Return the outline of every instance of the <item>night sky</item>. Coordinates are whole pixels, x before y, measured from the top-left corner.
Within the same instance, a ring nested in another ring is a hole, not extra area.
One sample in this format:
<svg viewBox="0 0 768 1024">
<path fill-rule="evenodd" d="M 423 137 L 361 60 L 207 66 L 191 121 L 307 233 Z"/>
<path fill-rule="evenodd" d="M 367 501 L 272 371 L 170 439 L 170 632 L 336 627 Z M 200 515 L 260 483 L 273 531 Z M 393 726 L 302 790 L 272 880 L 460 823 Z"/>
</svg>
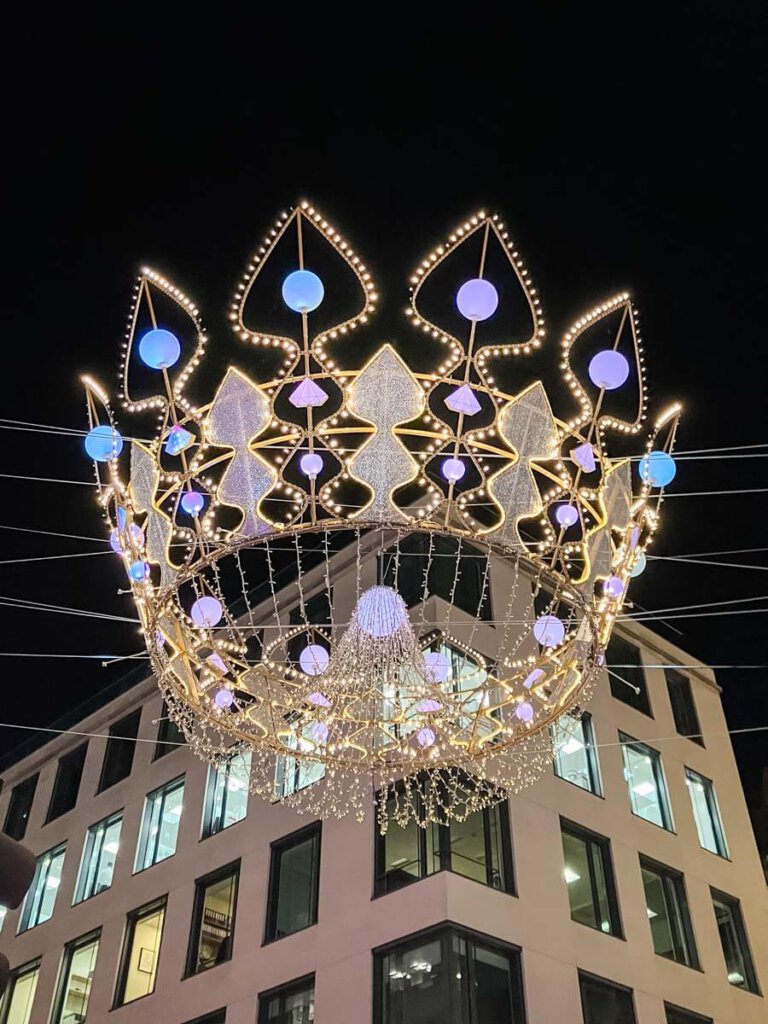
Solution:
<svg viewBox="0 0 768 1024">
<path fill-rule="evenodd" d="M 680 450 L 767 443 L 766 386 L 765 5 L 749 0 L 735 5 L 710 2 L 667 4 L 659 21 L 634 4 L 632 20 L 614 5 L 612 20 L 600 22 L 577 4 L 570 15 L 515 13 L 515 5 L 482 5 L 458 21 L 447 6 L 419 14 L 393 6 L 295 16 L 283 23 L 264 17 L 164 24 L 157 10 L 119 7 L 110 21 L 48 23 L 41 12 L 6 36 L 3 61 L 3 372 L 0 378 L 0 417 L 81 429 L 87 421 L 78 375 L 90 371 L 116 391 L 117 354 L 136 270 L 144 261 L 168 274 L 199 303 L 213 340 L 231 336 L 224 316 L 237 276 L 275 214 L 301 197 L 312 199 L 344 232 L 381 281 L 385 323 L 406 353 L 413 336 L 401 314 L 413 266 L 462 217 L 482 206 L 502 212 L 541 290 L 553 361 L 562 329 L 597 300 L 628 287 L 640 306 L 654 409 L 676 396 L 685 401 Z M 45 726 L 119 677 L 126 665 L 101 668 L 99 661 L 3 658 L 2 721 Z M 765 543 L 766 495 L 682 497 L 668 501 L 655 555 L 760 547 Z M 118 559 L 96 556 L 0 566 L 0 595 L 132 616 Z M 2 652 L 125 654 L 141 649 L 134 625 L 2 607 Z M 101 537 L 92 488 L 0 479 L 1 525 Z M 632 595 L 652 609 L 757 596 L 767 591 L 760 572 L 656 561 Z M 764 614 L 677 620 L 669 636 L 699 659 L 720 664 L 765 664 Z M 79 440 L 3 428 L 3 473 L 92 480 Z M 752 458 L 683 461 L 673 489 L 683 492 L 768 486 L 768 461 Z M 730 727 L 768 725 L 764 670 L 719 672 Z M 99 550 L 99 545 L 0 529 L 2 560 Z M 766 733 L 733 738 L 747 790 L 754 792 L 766 754 Z M 0 727 L 0 755 L 28 735 Z M 768 566 L 768 558 L 755 554 L 723 559 Z"/>
</svg>

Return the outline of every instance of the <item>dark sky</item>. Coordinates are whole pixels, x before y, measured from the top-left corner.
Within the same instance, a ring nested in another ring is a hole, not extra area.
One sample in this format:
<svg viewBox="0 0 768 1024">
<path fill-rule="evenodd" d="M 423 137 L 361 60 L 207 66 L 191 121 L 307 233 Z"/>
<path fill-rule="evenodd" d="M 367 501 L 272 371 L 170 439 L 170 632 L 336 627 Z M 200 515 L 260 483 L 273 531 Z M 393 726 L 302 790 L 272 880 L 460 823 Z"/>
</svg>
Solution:
<svg viewBox="0 0 768 1024">
<path fill-rule="evenodd" d="M 664 5 L 662 18 L 641 5 L 614 5 L 605 21 L 576 4 L 568 17 L 548 11 L 517 13 L 515 5 L 477 5 L 458 19 L 450 6 L 324 7 L 310 19 L 298 8 L 282 23 L 255 4 L 252 15 L 164 18 L 157 10 L 114 5 L 114 13 L 53 23 L 40 11 L 6 33 L 3 61 L 3 372 L 0 378 L 0 417 L 78 427 L 86 421 L 78 374 L 90 370 L 113 387 L 117 353 L 135 271 L 144 260 L 168 273 L 200 303 L 214 339 L 226 333 L 225 306 L 248 254 L 276 213 L 299 197 L 311 197 L 341 226 L 384 283 L 384 301 L 402 307 L 412 266 L 460 218 L 481 205 L 503 212 L 542 292 L 553 359 L 560 332 L 578 313 L 617 289 L 630 287 L 641 309 L 653 398 L 681 397 L 687 407 L 679 447 L 690 449 L 768 442 L 766 406 L 765 8 L 758 0 L 729 4 L 704 1 Z M 44 725 L 109 683 L 123 668 L 102 669 L 97 661 L 3 658 L 3 721 Z M 0 595 L 131 615 L 117 562 L 107 555 L 0 566 Z M 765 495 L 669 500 L 656 554 L 671 554 L 762 546 L 766 520 Z M 132 625 L 4 608 L 1 650 L 18 652 L 129 653 L 140 647 Z M 0 479 L 1 524 L 97 536 L 101 525 L 90 488 Z M 757 596 L 766 590 L 761 573 L 660 562 L 652 564 L 635 593 L 648 608 Z M 681 646 L 713 663 L 766 664 L 762 614 L 679 620 Z M 3 472 L 87 480 L 92 476 L 79 444 L 63 437 L 4 430 Z M 758 459 L 685 462 L 675 484 L 680 492 L 768 485 L 768 462 Z M 732 728 L 768 724 L 765 672 L 724 670 L 719 675 Z M 2 560 L 92 550 L 94 545 L 2 530 Z M 764 734 L 734 739 L 748 788 L 768 759 Z M 0 727 L 0 753 L 24 734 Z"/>
</svg>

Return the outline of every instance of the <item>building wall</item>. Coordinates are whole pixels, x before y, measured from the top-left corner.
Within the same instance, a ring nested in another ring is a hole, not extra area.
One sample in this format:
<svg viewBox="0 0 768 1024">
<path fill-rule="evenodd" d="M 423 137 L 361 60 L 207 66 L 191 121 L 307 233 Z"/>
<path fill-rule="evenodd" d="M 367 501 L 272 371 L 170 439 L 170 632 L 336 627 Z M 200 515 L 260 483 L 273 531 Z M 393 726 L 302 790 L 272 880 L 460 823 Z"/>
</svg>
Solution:
<svg viewBox="0 0 768 1024">
<path fill-rule="evenodd" d="M 632 626 L 631 638 L 641 646 L 654 718 L 649 718 L 611 696 L 605 673 L 591 704 L 604 795 L 600 798 L 550 774 L 509 802 L 517 896 L 507 895 L 446 871 L 387 895 L 373 899 L 374 821 L 332 820 L 323 824 L 318 924 L 263 947 L 271 842 L 308 823 L 305 817 L 251 797 L 247 818 L 211 838 L 200 840 L 207 768 L 184 748 L 152 761 L 161 700 L 151 679 L 81 722 L 80 731 L 105 735 L 109 724 L 137 706 L 143 711 L 131 776 L 96 796 L 106 739 L 91 738 L 76 808 L 49 824 L 44 823 L 59 756 L 83 740 L 70 736 L 59 737 L 6 772 L 0 803 L 2 823 L 13 785 L 39 769 L 40 777 L 25 841 L 37 854 L 68 841 L 63 874 L 52 919 L 15 938 L 19 912 L 9 912 L 0 937 L 0 947 L 15 966 L 43 957 L 31 1024 L 48 1022 L 63 946 L 98 926 L 103 928 L 87 1020 L 104 1022 L 112 1005 L 127 912 L 167 893 L 168 901 L 155 994 L 114 1011 L 114 1020 L 126 1024 L 148 1021 L 179 1024 L 226 1004 L 228 1024 L 255 1024 L 258 993 L 311 972 L 316 974 L 316 1024 L 364 1024 L 372 1019 L 372 949 L 440 922 L 451 921 L 521 947 L 528 1024 L 581 1024 L 577 968 L 633 988 L 638 1024 L 664 1024 L 663 1000 L 712 1017 L 721 1024 L 762 1024 L 768 1017 L 765 1000 L 728 983 L 710 895 L 710 885 L 740 899 L 759 982 L 768 986 L 768 896 L 714 678 L 710 671 L 689 672 L 706 747 L 677 736 L 662 669 L 652 665 L 693 660 L 641 626 Z M 560 815 L 610 838 L 625 939 L 613 937 L 571 921 L 563 872 Z M 242 861 L 232 961 L 183 981 L 195 879 L 238 858 Z M 638 859 L 639 852 L 683 872 L 701 968 L 700 972 L 654 955 Z M 675 827 L 670 833 L 631 814 L 617 731 L 621 730 L 661 751 Z M 187 782 L 176 855 L 138 874 L 132 874 L 144 798 L 148 792 L 183 773 Z M 92 824 L 124 808 L 121 842 L 111 890 L 71 907 L 86 829 Z M 714 780 L 730 854 L 727 861 L 700 848 L 684 776 L 685 765 Z M 483 651 L 491 631 L 487 626 L 476 631 L 475 645 Z"/>
</svg>

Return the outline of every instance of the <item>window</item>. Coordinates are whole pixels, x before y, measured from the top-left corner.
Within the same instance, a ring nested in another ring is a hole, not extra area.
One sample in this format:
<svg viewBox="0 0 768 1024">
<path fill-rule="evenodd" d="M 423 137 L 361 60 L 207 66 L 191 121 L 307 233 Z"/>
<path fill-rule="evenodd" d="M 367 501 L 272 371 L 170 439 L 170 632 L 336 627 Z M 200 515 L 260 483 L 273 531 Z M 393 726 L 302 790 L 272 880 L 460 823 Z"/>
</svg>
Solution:
<svg viewBox="0 0 768 1024">
<path fill-rule="evenodd" d="M 624 764 L 624 774 L 628 787 L 632 813 L 665 829 L 672 831 L 672 823 L 665 781 L 663 774 L 659 752 L 646 745 L 620 733 L 619 738 L 622 745 Z"/>
<path fill-rule="evenodd" d="M 251 752 L 234 755 L 217 769 L 210 766 L 208 771 L 203 823 L 203 838 L 211 836 L 244 819 L 247 813 L 248 798 L 251 763 Z"/>
<path fill-rule="evenodd" d="M 579 972 L 579 978 L 584 1024 L 636 1024 L 632 991 L 625 987 L 583 972 Z"/>
<path fill-rule="evenodd" d="M 8 987 L 0 1009 L 0 1021 L 4 1024 L 29 1024 L 33 1007 L 39 974 L 40 962 L 36 961 L 18 968 L 12 972 L 9 978 Z"/>
<path fill-rule="evenodd" d="M 375 1024 L 417 1024 L 460 1020 L 477 1024 L 522 1024 L 524 1017 L 520 956 L 518 949 L 452 927 L 432 930 L 376 953 L 374 962 L 375 978 Z"/>
<path fill-rule="evenodd" d="M 646 903 L 654 950 L 659 955 L 690 967 L 699 968 L 698 960 L 683 877 L 681 873 L 642 857 L 640 863 Z"/>
<path fill-rule="evenodd" d="M 275 785 L 275 800 L 281 800 L 290 795 L 323 778 L 325 774 L 325 767 L 322 763 L 279 754 L 276 758 Z M 286 739 L 287 743 L 297 750 L 300 742 L 292 732 Z M 306 728 L 303 738 L 310 739 L 309 731 L 312 727 L 311 722 Z"/>
<path fill-rule="evenodd" d="M 197 974 L 231 959 L 239 874 L 239 861 L 199 879 L 196 883 L 193 917 L 187 960 L 186 975 Z"/>
<path fill-rule="evenodd" d="M 552 728 L 552 734 L 554 753 L 554 771 L 556 776 L 599 796 L 601 791 L 591 715 L 585 712 L 580 715 L 564 714 Z"/>
<path fill-rule="evenodd" d="M 92 826 L 87 830 L 74 900 L 75 905 L 110 888 L 117 854 L 119 847 L 122 822 L 122 811 Z"/>
<path fill-rule="evenodd" d="M 186 1022 L 186 1024 L 225 1024 L 226 1020 L 226 1007 L 208 1014 L 194 1019 L 194 1020 Z"/>
<path fill-rule="evenodd" d="M 693 698 L 690 678 L 673 669 L 664 669 L 676 729 L 679 734 L 686 737 L 703 746 L 704 743 Z"/>
<path fill-rule="evenodd" d="M 26 931 L 50 919 L 53 913 L 61 878 L 66 849 L 66 843 L 38 856 L 32 884 L 25 897 L 20 917 L 18 933 Z"/>
<path fill-rule="evenodd" d="M 316 923 L 317 919 L 321 835 L 321 824 L 317 822 L 272 844 L 271 849 L 269 892 L 265 941 L 272 941 L 299 931 Z"/>
<path fill-rule="evenodd" d="M 157 740 L 153 756 L 154 761 L 177 749 L 187 741 L 182 730 L 169 716 L 167 704 L 163 701 L 160 720 L 158 726 Z"/>
<path fill-rule="evenodd" d="M 140 708 L 110 726 L 98 789 L 99 793 L 109 788 L 130 775 L 134 756 L 135 742 L 138 732 L 141 714 Z"/>
<path fill-rule="evenodd" d="M 85 1021 L 91 992 L 92 982 L 99 948 L 100 932 L 95 932 L 69 943 L 65 947 L 54 1003 L 51 1024 L 78 1024 Z"/>
<path fill-rule="evenodd" d="M 314 975 L 259 995 L 259 1003 L 258 1024 L 314 1024 Z"/>
<path fill-rule="evenodd" d="M 713 1024 L 712 1018 L 703 1016 L 699 1014 L 673 1005 L 668 1003 L 664 1003 L 666 1024 Z"/>
<path fill-rule="evenodd" d="M 77 800 L 88 744 L 84 743 L 73 751 L 65 755 L 59 760 L 53 789 L 46 819 L 46 824 L 66 813 L 74 807 Z"/>
<path fill-rule="evenodd" d="M 647 715 L 653 717 L 639 648 L 614 633 L 611 637 L 606 651 L 606 662 L 609 669 L 610 690 L 613 697 Z"/>
<path fill-rule="evenodd" d="M 152 993 L 155 986 L 166 905 L 166 897 L 133 911 L 128 916 L 114 1006 L 121 1006 Z"/>
<path fill-rule="evenodd" d="M 21 841 L 25 836 L 39 775 L 36 774 L 19 783 L 12 789 L 3 829 L 4 833 L 14 840 Z"/>
<path fill-rule="evenodd" d="M 733 985 L 759 994 L 759 987 L 749 947 L 746 931 L 739 901 L 723 893 L 712 890 L 713 905 L 727 970 L 728 981 Z"/>
<path fill-rule="evenodd" d="M 183 776 L 151 792 L 146 798 L 134 871 L 141 871 L 175 854 L 179 825 L 183 806 L 184 778 Z"/>
<path fill-rule="evenodd" d="M 507 801 L 502 801 L 490 807 L 473 813 L 463 822 L 454 821 L 444 826 L 431 824 L 425 829 L 412 819 L 404 828 L 393 821 L 385 835 L 376 832 L 376 895 L 389 892 L 441 870 L 450 870 L 505 892 L 514 892 L 512 856 Z M 396 798 L 393 793 L 389 798 L 387 811 L 390 816 Z"/>
<path fill-rule="evenodd" d="M 727 857 L 728 853 L 718 806 L 713 784 L 710 780 L 686 767 L 685 774 L 700 844 L 705 849 L 722 857 Z"/>
<path fill-rule="evenodd" d="M 610 841 L 606 838 L 561 819 L 561 825 L 564 862 L 563 875 L 566 883 L 572 920 L 608 934 L 621 937 L 622 933 L 610 849 Z"/>
<path fill-rule="evenodd" d="M 0 932 L 1 934 L 7 913 L 7 908 L 1 905 L 0 906 Z"/>
</svg>

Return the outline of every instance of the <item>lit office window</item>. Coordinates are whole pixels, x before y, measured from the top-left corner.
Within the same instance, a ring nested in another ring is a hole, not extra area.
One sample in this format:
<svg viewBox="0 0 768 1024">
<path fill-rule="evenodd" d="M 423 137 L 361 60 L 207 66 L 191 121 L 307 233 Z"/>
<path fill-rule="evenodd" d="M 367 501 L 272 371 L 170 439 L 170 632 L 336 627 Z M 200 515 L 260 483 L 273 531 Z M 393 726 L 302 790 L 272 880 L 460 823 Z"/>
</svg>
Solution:
<svg viewBox="0 0 768 1024">
<path fill-rule="evenodd" d="M 455 928 L 440 928 L 410 941 L 406 940 L 375 954 L 375 1020 L 384 1024 L 404 1024 L 408 1022 L 465 1020 L 483 1024 L 522 1024 L 524 1016 L 520 956 L 519 951 L 490 939 L 486 940 Z"/>
<path fill-rule="evenodd" d="M 86 742 L 59 759 L 56 776 L 46 818 L 46 823 L 50 822 L 71 810 L 76 804 L 84 765 L 88 747 Z"/>
<path fill-rule="evenodd" d="M 122 820 L 122 811 L 91 826 L 87 831 L 76 889 L 74 903 L 79 903 L 110 888 L 117 854 L 119 848 Z"/>
<path fill-rule="evenodd" d="M 7 908 L 0 905 L 0 932 L 1 934 L 7 913 Z"/>
<path fill-rule="evenodd" d="M 154 992 L 165 915 L 166 901 L 165 897 L 128 914 L 123 949 L 114 1005 L 121 1006 Z"/>
<path fill-rule="evenodd" d="M 654 950 L 659 955 L 687 966 L 698 968 L 698 959 L 683 877 L 681 873 L 642 857 L 640 861 L 646 904 Z"/>
<path fill-rule="evenodd" d="M 197 974 L 231 959 L 239 874 L 239 862 L 209 874 L 196 882 L 194 909 L 187 959 L 186 976 Z"/>
<path fill-rule="evenodd" d="M 567 889 L 572 920 L 611 935 L 620 937 L 622 933 L 615 882 L 610 851 L 610 840 L 570 822 L 561 821 L 564 862 L 563 875 Z"/>
<path fill-rule="evenodd" d="M 183 807 L 184 779 L 183 776 L 151 792 L 146 798 L 136 858 L 135 871 L 141 871 L 175 854 L 180 819 Z"/>
<path fill-rule="evenodd" d="M 78 1024 L 85 1021 L 91 992 L 93 975 L 99 948 L 100 932 L 96 932 L 73 941 L 65 946 L 50 1024 Z"/>
<path fill-rule="evenodd" d="M 727 857 L 728 853 L 723 829 L 713 784 L 710 780 L 686 767 L 685 773 L 700 844 L 705 849 L 722 857 Z"/>
<path fill-rule="evenodd" d="M 258 1024 L 314 1024 L 314 975 L 259 995 Z"/>
<path fill-rule="evenodd" d="M 690 679 L 681 673 L 673 669 L 664 669 L 676 730 L 681 735 L 686 737 L 703 746 L 704 743 L 693 697 Z"/>
<path fill-rule="evenodd" d="M 203 825 L 203 838 L 211 836 L 244 819 L 247 813 L 251 762 L 251 752 L 234 755 L 217 769 L 210 765 L 208 770 Z"/>
<path fill-rule="evenodd" d="M 385 835 L 376 832 L 376 895 L 386 893 L 442 870 L 449 870 L 505 892 L 514 892 L 514 882 L 508 805 L 505 799 L 490 807 L 471 813 L 464 822 L 454 821 L 447 825 L 432 824 L 423 829 L 412 819 L 403 828 L 393 820 Z M 388 800 L 387 812 L 391 819 L 396 798 L 394 794 Z"/>
<path fill-rule="evenodd" d="M 739 900 L 712 889 L 713 905 L 727 970 L 728 981 L 733 985 L 759 994 L 759 987 L 750 950 L 745 926 Z"/>
<path fill-rule="evenodd" d="M 141 709 L 137 709 L 110 726 L 98 789 L 99 793 L 111 787 L 130 775 L 132 767 L 141 714 Z"/>
<path fill-rule="evenodd" d="M 153 756 L 154 761 L 177 749 L 186 743 L 186 739 L 182 730 L 169 716 L 167 704 L 163 701 L 158 727 L 157 740 Z"/>
<path fill-rule="evenodd" d="M 666 1024 L 713 1024 L 713 1019 L 668 1003 L 664 1003 Z"/>
<path fill-rule="evenodd" d="M 3 1024 L 29 1024 L 32 1012 L 39 975 L 40 962 L 36 961 L 17 968 L 10 974 L 7 990 L 0 1006 L 0 1019 Z"/>
<path fill-rule="evenodd" d="M 612 696 L 646 715 L 653 717 L 640 651 L 635 645 L 614 633 L 610 638 L 606 653 L 606 665 L 611 670 L 609 674 L 609 683 Z"/>
<path fill-rule="evenodd" d="M 66 844 L 62 844 L 38 857 L 32 883 L 24 900 L 20 917 L 19 933 L 26 931 L 50 919 L 53 913 L 62 873 L 66 850 Z"/>
<path fill-rule="evenodd" d="M 636 1020 L 632 990 L 602 978 L 579 971 L 579 980 L 584 1024 L 636 1024 Z"/>
<path fill-rule="evenodd" d="M 11 838 L 20 841 L 24 838 L 33 802 L 39 775 L 35 774 L 19 783 L 12 789 L 4 823 L 3 832 Z"/>
<path fill-rule="evenodd" d="M 552 728 L 552 734 L 554 754 L 554 771 L 558 777 L 595 794 L 600 795 L 600 785 L 596 751 L 594 741 L 591 715 L 585 712 L 577 716 L 569 714 L 563 715 Z"/>
<path fill-rule="evenodd" d="M 321 836 L 321 824 L 317 822 L 272 844 L 271 853 L 268 908 L 265 941 L 276 940 L 317 923 L 317 916 Z"/>
<path fill-rule="evenodd" d="M 622 745 L 624 764 L 624 774 L 628 787 L 632 812 L 642 818 L 668 830 L 672 831 L 672 823 L 666 786 L 659 752 L 644 744 L 620 733 L 619 738 Z"/>
</svg>

